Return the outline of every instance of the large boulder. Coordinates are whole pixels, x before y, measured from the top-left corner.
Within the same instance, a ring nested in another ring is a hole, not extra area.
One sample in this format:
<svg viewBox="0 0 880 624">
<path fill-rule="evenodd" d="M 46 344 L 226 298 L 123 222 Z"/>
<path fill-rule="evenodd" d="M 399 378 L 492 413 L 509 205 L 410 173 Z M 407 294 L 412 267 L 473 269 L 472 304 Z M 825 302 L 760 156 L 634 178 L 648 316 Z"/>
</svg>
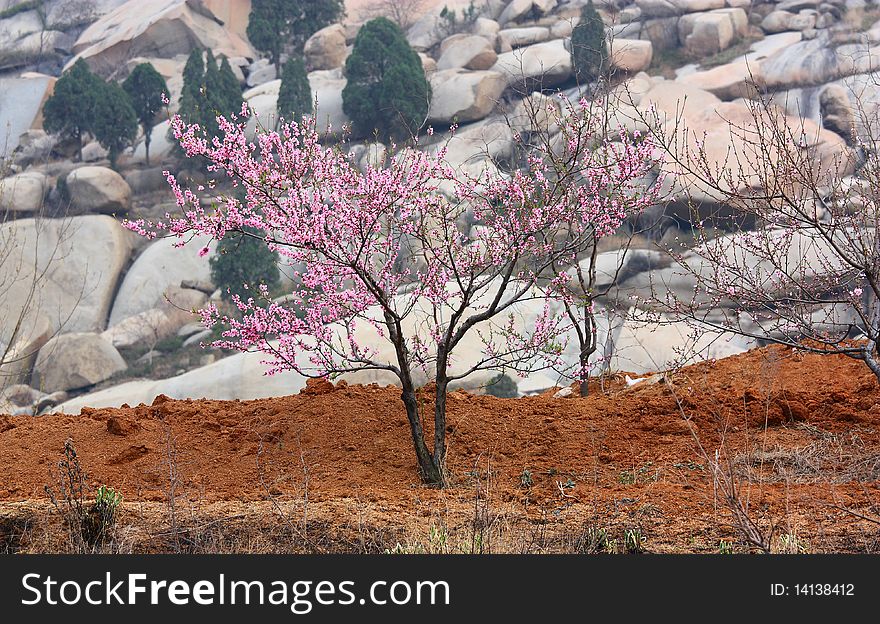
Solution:
<svg viewBox="0 0 880 624">
<path fill-rule="evenodd" d="M 17 318 L 5 319 L 7 323 L 17 324 L 12 343 L 8 347 L 3 346 L 3 354 L 0 358 L 0 389 L 16 384 L 23 384 L 29 381 L 33 365 L 40 348 L 53 336 L 53 326 L 45 315 L 38 313 L 32 317 L 21 319 L 23 322 L 19 324 Z"/>
<path fill-rule="evenodd" d="M 725 0 L 635 0 L 635 4 L 640 8 L 644 17 L 664 17 L 677 16 L 692 13 L 697 13 L 725 7 Z"/>
<path fill-rule="evenodd" d="M 468 122 L 484 118 L 494 109 L 502 93 L 507 87 L 507 82 L 502 74 L 494 71 L 477 71 L 471 72 L 460 69 L 451 69 L 435 72 L 431 77 L 432 99 L 427 119 L 432 123 L 449 124 L 456 122 Z"/>
<path fill-rule="evenodd" d="M 211 49 L 216 56 L 224 55 L 230 58 L 242 56 L 254 58 L 256 53 L 244 37 L 236 31 L 241 27 L 226 27 L 209 7 L 213 6 L 219 13 L 228 7 L 230 11 L 240 11 L 229 6 L 234 0 L 206 2 L 202 0 L 131 0 L 92 24 L 81 34 L 73 47 L 76 56 L 69 62 L 68 67 L 80 58 L 85 58 L 91 67 L 103 73 L 111 73 L 134 56 L 171 58 L 179 54 L 187 54 L 194 48 Z"/>
<path fill-rule="evenodd" d="M 35 171 L 28 171 L 23 173 L 0 180 L 0 210 L 3 214 L 14 213 L 32 214 L 40 211 L 47 191 L 47 178 L 43 173 Z"/>
<path fill-rule="evenodd" d="M 679 38 L 684 49 L 690 54 L 698 57 L 705 56 L 710 56 L 726 49 L 745 35 L 748 25 L 748 18 L 742 9 L 724 9 L 703 13 L 687 15 L 681 18 L 678 25 Z"/>
<path fill-rule="evenodd" d="M 317 104 L 317 131 L 323 134 L 328 134 L 328 127 L 331 133 L 339 135 L 344 125 L 350 125 L 350 120 L 343 110 L 342 92 L 347 82 L 340 69 L 310 72 L 308 76 L 313 97 Z"/>
<path fill-rule="evenodd" d="M 498 21 L 501 25 L 505 25 L 511 22 L 518 22 L 537 19 L 548 14 L 555 9 L 558 3 L 557 0 L 511 0 L 498 17 Z"/>
<path fill-rule="evenodd" d="M 140 347 L 152 347 L 159 341 L 174 334 L 186 324 L 197 321 L 199 317 L 195 313 L 206 301 L 207 295 L 201 291 L 185 288 L 170 286 L 154 307 L 122 320 L 100 334 L 116 348 Z"/>
<path fill-rule="evenodd" d="M 40 74 L 29 73 L 18 77 L 0 77 L 0 159 L 6 158 L 19 145 L 19 136 L 33 128 L 38 129 L 42 127 L 42 107 L 54 88 L 56 78 Z"/>
<path fill-rule="evenodd" d="M 750 188 L 759 188 L 773 171 L 767 165 L 776 158 L 773 152 L 783 146 L 769 145 L 767 154 L 757 154 L 755 145 L 759 137 L 758 126 L 783 125 L 804 138 L 804 149 L 808 150 L 817 169 L 836 175 L 846 175 L 852 171 L 855 159 L 849 158 L 842 138 L 811 121 L 785 116 L 784 111 L 754 111 L 743 101 L 724 103 L 712 94 L 681 83 L 660 80 L 642 99 L 639 110 L 665 134 L 667 144 L 675 146 L 678 158 L 670 154 L 663 155 L 661 167 L 666 173 L 664 190 L 675 199 L 669 203 L 668 211 L 688 221 L 693 215 L 693 208 L 698 207 L 701 218 L 731 216 L 736 211 L 721 211 L 719 205 L 728 203 L 729 193 L 740 193 Z M 713 171 L 723 171 L 718 180 L 720 189 L 706 182 L 701 175 L 680 161 L 682 154 L 691 154 L 691 160 L 702 156 Z M 658 117 L 650 120 L 652 104 Z M 790 181 L 780 180 L 784 186 Z"/>
<path fill-rule="evenodd" d="M 730 63 L 717 66 L 711 69 L 692 73 L 677 79 L 680 83 L 706 91 L 725 101 L 734 100 L 738 98 L 751 98 L 755 96 L 759 87 L 763 84 L 760 62 L 741 59 Z"/>
<path fill-rule="evenodd" d="M 498 34 L 498 46 L 500 51 L 507 52 L 513 49 L 535 44 L 548 40 L 550 36 L 549 28 L 536 26 L 534 27 L 516 28 L 500 30 Z"/>
<path fill-rule="evenodd" d="M 346 40 L 345 29 L 342 24 L 333 24 L 315 32 L 306 42 L 304 48 L 304 54 L 307 67 L 311 70 L 327 70 L 341 67 L 348 55 Z"/>
<path fill-rule="evenodd" d="M 793 43 L 762 60 L 762 71 L 766 87 L 773 91 L 791 87 L 817 86 L 842 78 L 859 74 L 869 74 L 880 69 L 880 46 L 855 43 L 835 45 L 827 31 L 822 31 L 816 38 Z"/>
<path fill-rule="evenodd" d="M 31 385 L 39 390 L 51 392 L 84 388 L 106 380 L 127 368 L 125 361 L 116 349 L 100 335 L 91 333 L 70 333 L 56 336 L 49 340 L 40 350 L 35 362 Z"/>
<path fill-rule="evenodd" d="M 627 371 L 639 374 L 655 372 L 710 359 L 718 359 L 742 353 L 759 346 L 756 340 L 735 335 L 722 333 L 663 316 L 657 323 L 628 319 L 614 338 L 609 368 L 618 371 Z"/>
<path fill-rule="evenodd" d="M 126 319 L 151 309 L 159 302 L 163 301 L 169 289 L 178 288 L 183 280 L 210 282 L 211 276 L 209 261 L 215 251 L 215 246 L 210 244 L 211 238 L 205 235 L 197 236 L 182 247 L 176 247 L 182 240 L 172 236 L 158 239 L 149 245 L 136 259 L 127 273 L 117 294 L 108 322 L 111 328 Z M 209 252 L 203 256 L 199 252 L 204 246 L 209 246 Z"/>
<path fill-rule="evenodd" d="M 559 39 L 525 47 L 499 55 L 498 59 L 492 70 L 500 73 L 507 79 L 508 85 L 526 85 L 532 87 L 539 86 L 543 88 L 555 86 L 569 80 L 572 74 L 572 66 L 570 53 L 566 46 L 565 40 Z"/>
<path fill-rule="evenodd" d="M 127 212 L 131 205 L 131 189 L 120 174 L 109 168 L 97 166 L 85 166 L 73 170 L 65 179 L 67 191 L 69 195 L 72 207 L 78 212 L 85 213 L 118 214 Z"/>
<path fill-rule="evenodd" d="M 266 365 L 261 362 L 267 358 L 261 353 L 243 353 L 224 358 L 211 364 L 174 377 L 160 380 L 132 381 L 97 392 L 81 396 L 57 406 L 56 411 L 77 415 L 83 407 L 118 407 L 125 403 L 130 405 L 149 404 L 160 394 L 176 399 L 197 398 L 206 398 L 222 400 L 243 400 L 295 394 L 305 387 L 306 378 L 292 371 L 266 376 Z"/>
<path fill-rule="evenodd" d="M 39 314 L 45 316 L 51 324 L 52 331 L 85 332 L 103 330 L 120 273 L 128 261 L 132 246 L 132 234 L 123 228 L 116 219 L 108 216 L 79 216 L 66 219 L 21 219 L 0 225 L 0 244 L 6 251 L 5 259 L 0 265 L 0 285 L 4 293 L 0 301 L 0 319 L 21 319 L 33 324 Z M 0 328 L 2 343 L 10 344 L 12 338 L 7 334 L 15 324 Z"/>
<path fill-rule="evenodd" d="M 153 127 L 150 135 L 151 139 L 150 146 L 150 160 L 151 164 L 159 162 L 172 154 L 175 144 L 173 137 L 169 138 L 170 122 L 166 120 Z M 130 163 L 144 164 L 146 161 L 146 145 L 142 138 L 136 145 Z"/>
<path fill-rule="evenodd" d="M 457 40 L 443 51 L 437 62 L 436 70 L 443 70 L 461 68 L 472 70 L 486 70 L 491 68 L 497 60 L 497 55 L 491 42 L 484 37 L 476 35 L 467 35 Z"/>
<path fill-rule="evenodd" d="M 646 40 L 637 40 L 615 39 L 611 42 L 609 56 L 612 67 L 618 70 L 631 73 L 635 73 L 646 70 L 651 64 L 653 53 L 653 46 L 651 42 Z"/>
</svg>

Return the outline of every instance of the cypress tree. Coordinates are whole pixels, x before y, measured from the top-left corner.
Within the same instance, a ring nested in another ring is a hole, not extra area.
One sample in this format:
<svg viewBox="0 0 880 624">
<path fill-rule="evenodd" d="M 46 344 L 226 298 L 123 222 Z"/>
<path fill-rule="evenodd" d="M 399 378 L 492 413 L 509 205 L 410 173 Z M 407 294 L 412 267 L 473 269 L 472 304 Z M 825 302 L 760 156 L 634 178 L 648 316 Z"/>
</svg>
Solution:
<svg viewBox="0 0 880 624">
<path fill-rule="evenodd" d="M 388 19 L 381 17 L 367 22 L 359 31 L 351 54 L 347 60 L 345 70 L 347 82 L 342 94 L 344 112 L 351 118 L 356 132 L 362 135 L 368 135 L 376 131 L 384 138 L 397 140 L 415 135 L 426 118 L 430 103 L 431 91 L 418 55 L 410 46 L 400 28 Z"/>
<path fill-rule="evenodd" d="M 149 152 L 152 130 L 156 116 L 163 106 L 162 94 L 168 94 L 168 88 L 165 81 L 149 62 L 137 65 L 123 83 L 122 87 L 128 95 L 139 122 L 143 130 L 145 139 L 146 163 L 149 167 Z"/>
<path fill-rule="evenodd" d="M 79 160 L 82 160 L 82 135 L 93 131 L 96 104 L 104 83 L 102 79 L 91 72 L 85 61 L 81 58 L 59 78 L 54 87 L 53 95 L 48 98 L 43 107 L 44 127 L 47 132 L 58 134 L 66 139 L 71 139 L 76 142 Z"/>
<path fill-rule="evenodd" d="M 287 121 L 294 121 L 300 124 L 303 115 L 310 115 L 313 111 L 313 103 L 312 94 L 305 67 L 301 59 L 293 58 L 285 62 L 277 105 L 279 118 L 283 118 Z"/>
<path fill-rule="evenodd" d="M 605 24 L 593 5 L 592 0 L 589 0 L 588 4 L 582 7 L 579 22 L 572 32 L 571 43 L 571 55 L 572 65 L 577 81 L 582 85 L 596 80 L 606 68 L 608 60 L 608 53 L 605 36 Z"/>
<path fill-rule="evenodd" d="M 133 142 L 136 137 L 138 120 L 127 93 L 115 81 L 101 85 L 94 110 L 95 116 L 92 127 L 95 138 L 108 152 L 111 165 L 115 170 L 118 156 L 122 150 Z"/>
</svg>

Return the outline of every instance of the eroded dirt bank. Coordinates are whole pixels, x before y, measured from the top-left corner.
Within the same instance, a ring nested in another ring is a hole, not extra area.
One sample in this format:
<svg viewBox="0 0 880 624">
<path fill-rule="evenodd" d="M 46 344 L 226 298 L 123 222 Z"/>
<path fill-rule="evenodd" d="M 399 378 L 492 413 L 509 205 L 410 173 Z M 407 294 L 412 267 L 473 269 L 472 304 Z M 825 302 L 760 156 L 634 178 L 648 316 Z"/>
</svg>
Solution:
<svg viewBox="0 0 880 624">
<path fill-rule="evenodd" d="M 626 538 L 635 536 L 648 552 L 711 552 L 750 549 L 724 495 L 724 479 L 736 477 L 739 504 L 775 550 L 875 552 L 880 546 L 880 525 L 843 510 L 880 517 L 880 387 L 864 365 L 846 358 L 805 355 L 773 346 L 721 361 L 690 366 L 660 382 L 628 386 L 619 378 L 609 379 L 587 399 L 543 396 L 511 400 L 453 392 L 449 401 L 450 489 L 439 491 L 420 486 L 398 389 L 315 383 L 296 396 L 239 402 L 156 399 L 152 405 L 117 409 L 84 409 L 80 416 L 0 417 L 0 535 L 8 551 L 62 548 L 61 530 L 50 512 L 44 487 L 50 485 L 66 439 L 71 437 L 92 485 L 109 485 L 126 497 L 120 523 L 122 550 L 166 550 L 170 533 L 178 550 L 182 530 L 189 550 L 263 550 L 483 552 L 591 551 L 597 531 L 608 536 L 599 549 L 623 551 Z M 718 451 L 721 472 L 712 468 Z"/>
</svg>

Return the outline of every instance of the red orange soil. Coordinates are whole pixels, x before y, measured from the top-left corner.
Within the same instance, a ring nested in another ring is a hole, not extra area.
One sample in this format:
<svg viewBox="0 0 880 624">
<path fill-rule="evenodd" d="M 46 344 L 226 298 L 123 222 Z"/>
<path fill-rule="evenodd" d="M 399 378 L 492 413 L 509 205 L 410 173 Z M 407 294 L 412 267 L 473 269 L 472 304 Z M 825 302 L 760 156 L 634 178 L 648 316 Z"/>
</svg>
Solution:
<svg viewBox="0 0 880 624">
<path fill-rule="evenodd" d="M 880 547 L 880 526 L 841 510 L 846 508 L 877 518 L 880 504 L 880 387 L 865 366 L 844 357 L 805 355 L 774 346 L 727 359 L 688 367 L 659 383 L 628 386 L 618 378 L 594 387 L 592 397 L 554 399 L 551 395 L 508 400 L 453 392 L 449 401 L 449 469 L 453 486 L 441 492 L 419 485 L 407 423 L 395 387 L 311 385 L 299 395 L 243 402 L 156 399 L 153 405 L 114 409 L 84 409 L 80 416 L 0 417 L 0 515 L 40 503 L 66 439 L 71 437 L 92 483 L 109 485 L 124 494 L 127 504 L 156 509 L 168 504 L 172 480 L 176 496 L 214 517 L 252 512 L 264 514 L 260 522 L 294 507 L 328 526 L 357 531 L 386 529 L 416 550 L 430 550 L 439 525 L 459 542 L 473 535 L 475 517 L 495 540 L 494 551 L 554 550 L 544 531 L 559 534 L 593 526 L 617 531 L 637 527 L 649 552 L 713 552 L 722 539 L 745 551 L 710 465 L 716 453 L 739 481 L 741 502 L 763 531 L 781 536 L 795 534 L 802 551 L 874 551 Z M 172 465 L 179 478 L 169 479 Z"/>
</svg>

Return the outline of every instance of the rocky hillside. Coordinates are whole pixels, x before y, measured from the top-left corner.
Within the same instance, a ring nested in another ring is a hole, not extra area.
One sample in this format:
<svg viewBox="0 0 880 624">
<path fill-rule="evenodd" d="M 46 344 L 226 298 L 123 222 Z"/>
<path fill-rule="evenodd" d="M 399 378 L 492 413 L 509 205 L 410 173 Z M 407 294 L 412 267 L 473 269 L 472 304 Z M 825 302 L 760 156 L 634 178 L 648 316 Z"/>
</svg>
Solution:
<svg viewBox="0 0 880 624">
<path fill-rule="evenodd" d="M 178 249 L 166 238 L 147 244 L 119 226 L 121 216 L 158 216 L 174 206 L 162 170 L 183 167 L 172 156 L 167 120 L 152 129 L 151 156 L 159 163 L 146 167 L 143 136 L 119 160 L 118 172 L 109 168 L 106 151 L 95 141 L 83 147 L 83 162 L 75 162 L 70 148 L 42 129 L 41 109 L 62 70 L 82 58 L 101 77 L 122 81 L 136 64 L 149 61 L 168 82 L 173 111 L 181 91 L 183 67 L 193 48 L 208 48 L 229 58 L 245 99 L 263 121 L 274 117 L 280 84 L 273 66 L 252 47 L 245 33 L 251 4 L 246 0 L 0 0 L 0 128 L 4 178 L 0 182 L 4 257 L 0 259 L 0 345 L 3 349 L 0 411 L 32 413 L 53 408 L 76 413 L 81 407 L 147 403 L 157 396 L 243 399 L 296 393 L 305 381 L 293 373 L 264 378 L 260 355 L 231 355 L 198 346 L 210 337 L 190 311 L 220 296 L 210 277 L 209 255 L 198 256 L 199 242 Z M 628 131 L 645 130 L 648 114 L 674 115 L 705 140 L 710 163 L 731 167 L 730 154 L 743 154 L 742 139 L 729 131 L 728 120 L 749 120 L 747 103 L 756 83 L 770 92 L 794 125 L 803 116 L 810 155 L 819 163 L 836 162 L 842 177 L 854 174 L 854 158 L 833 159 L 848 152 L 855 94 L 872 105 L 879 99 L 875 72 L 880 42 L 880 9 L 865 0 L 789 0 L 754 3 L 749 0 L 596 0 L 611 42 L 610 58 L 617 82 L 616 121 Z M 554 132 L 552 128 L 533 128 L 526 107 L 557 91 L 579 97 L 570 58 L 570 38 L 586 0 L 477 0 L 473 2 L 420 2 L 406 39 L 419 54 L 433 92 L 427 121 L 440 130 L 461 123 L 447 153 L 452 165 L 469 170 L 504 173 L 513 154 L 516 133 Z M 686 201 L 670 201 L 643 244 L 602 250 L 599 277 L 614 288 L 600 315 L 599 335 L 609 369 L 646 372 L 665 368 L 682 357 L 680 346 L 687 344 L 686 358 L 722 357 L 757 346 L 753 340 L 709 335 L 692 344 L 685 324 L 645 324 L 617 306 L 656 282 L 678 293 L 693 292 L 694 282 L 674 270 L 650 242 L 688 239 L 692 205 L 708 216 L 722 208 L 712 191 L 661 154 L 651 185 L 665 166 L 668 194 L 686 194 Z M 339 129 L 350 121 L 342 110 L 343 68 L 362 19 L 382 10 L 365 0 L 348 3 L 348 19 L 315 32 L 304 48 L 309 83 L 317 101 L 319 126 Z M 363 166 L 383 163 L 387 148 L 355 136 L 350 150 Z M 558 384 L 559 378 L 543 373 L 518 382 L 519 394 L 540 392 Z M 755 164 L 739 159 L 736 173 L 748 179 Z M 480 376 L 462 386 L 479 392 L 490 379 Z M 446 4 L 457 11 L 454 23 L 440 13 Z M 390 381 L 380 377 L 354 377 L 348 381 Z M 483 226 L 468 222 L 465 234 Z"/>
</svg>

